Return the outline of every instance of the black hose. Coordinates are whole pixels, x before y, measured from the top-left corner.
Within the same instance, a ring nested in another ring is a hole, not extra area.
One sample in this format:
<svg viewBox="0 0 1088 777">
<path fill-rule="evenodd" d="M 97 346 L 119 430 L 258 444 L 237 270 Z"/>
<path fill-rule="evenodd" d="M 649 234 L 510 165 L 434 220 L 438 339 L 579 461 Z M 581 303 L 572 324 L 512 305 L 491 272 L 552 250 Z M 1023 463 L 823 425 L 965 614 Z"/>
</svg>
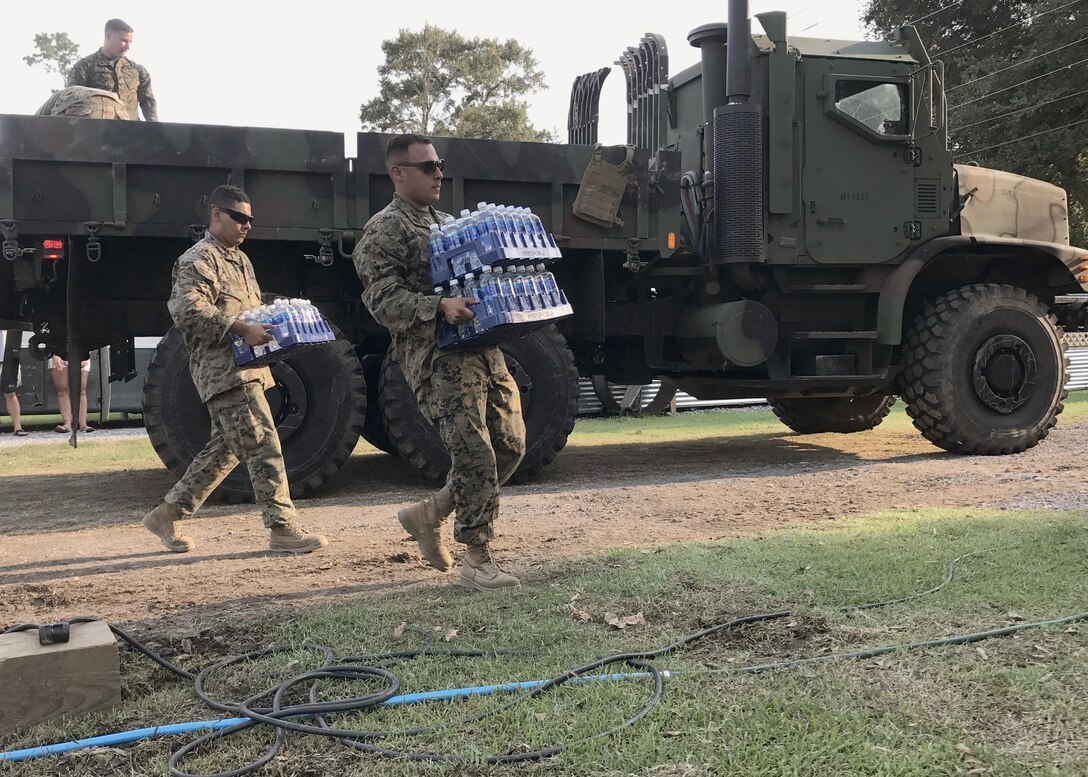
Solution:
<svg viewBox="0 0 1088 777">
<path fill-rule="evenodd" d="M 457 720 L 397 731 L 336 729 L 327 724 L 324 715 L 373 710 L 395 695 L 401 684 L 389 669 L 364 664 L 399 662 L 425 656 L 486 657 L 511 654 L 520 651 L 434 650 L 429 632 L 416 628 L 427 640 L 421 649 L 336 658 L 330 649 L 322 645 L 274 646 L 217 661 L 194 675 L 167 661 L 122 629 L 111 625 L 114 634 L 162 667 L 194 683 L 195 694 L 210 708 L 250 718 L 232 727 L 206 734 L 178 749 L 169 759 L 168 768 L 173 777 L 244 777 L 270 762 L 280 752 L 287 731 L 330 737 L 357 751 L 414 761 L 461 762 L 463 758 L 445 754 L 401 750 L 382 746 L 376 741 L 397 736 L 417 736 L 474 723 L 503 712 L 559 686 L 614 664 L 625 664 L 648 675 L 653 682 L 652 692 L 636 713 L 611 728 L 571 742 L 549 746 L 526 752 L 495 754 L 483 759 L 490 764 L 522 762 L 542 759 L 599 738 L 609 736 L 636 723 L 656 708 L 662 700 L 664 672 L 649 662 L 705 638 L 739 626 L 793 616 L 793 609 L 743 616 L 693 632 L 661 648 L 607 656 L 562 673 L 503 704 Z M 308 649 L 322 655 L 319 667 L 293 676 L 240 702 L 228 702 L 216 699 L 205 690 L 208 678 L 230 667 L 275 654 Z M 250 728 L 261 722 L 276 729 L 274 741 L 260 757 L 234 770 L 198 776 L 181 770 L 178 765 L 183 758 L 219 739 Z M 1029 628 L 1088 619 L 1088 612 L 1041 623 L 1024 624 L 963 636 L 722 670 L 690 670 L 671 674 L 762 672 L 821 661 L 872 657 L 896 651 L 967 643 L 1013 633 Z M 383 683 L 379 691 L 344 699 L 321 702 L 317 694 L 321 680 L 372 681 Z M 889 606 L 936 593 L 952 581 L 959 561 L 972 554 L 965 554 L 947 563 L 944 579 L 931 589 L 901 597 L 839 608 L 842 613 Z M 284 704 L 284 698 L 292 689 L 309 683 L 308 703 Z M 39 624 L 22 624 L 0 632 L 5 633 L 39 628 Z M 91 616 L 68 619 L 69 624 L 95 621 Z M 314 723 L 298 722 L 289 718 L 310 718 Z M 270 706 L 258 706 L 264 699 L 270 699 Z"/>
</svg>

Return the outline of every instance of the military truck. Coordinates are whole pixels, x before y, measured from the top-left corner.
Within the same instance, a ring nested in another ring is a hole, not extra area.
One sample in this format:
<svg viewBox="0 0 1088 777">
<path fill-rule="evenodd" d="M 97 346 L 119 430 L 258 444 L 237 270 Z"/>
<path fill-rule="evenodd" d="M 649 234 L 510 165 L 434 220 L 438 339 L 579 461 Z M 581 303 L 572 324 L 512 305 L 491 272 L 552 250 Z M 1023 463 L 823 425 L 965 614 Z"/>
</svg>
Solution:
<svg viewBox="0 0 1088 777">
<path fill-rule="evenodd" d="M 554 269 L 576 312 L 566 323 L 505 344 L 504 351 L 523 393 L 529 443 L 518 478 L 536 473 L 557 455 L 573 426 L 579 373 L 600 385 L 662 382 L 701 399 L 764 396 L 787 426 L 801 433 L 862 431 L 877 426 L 899 394 L 923 436 L 947 451 L 984 455 L 1020 452 L 1044 439 L 1063 407 L 1067 369 L 1061 328 L 1083 329 L 1088 251 L 1069 246 L 1065 192 L 1042 182 L 951 161 L 942 64 L 931 60 L 912 26 L 888 42 L 845 42 L 789 36 L 785 13 L 760 14 L 763 34 L 753 35 L 744 0 L 730 0 L 728 24 L 704 24 L 687 37 L 701 51 L 699 64 L 670 76 L 665 41 L 651 34 L 618 57 L 626 82 L 628 144 L 601 148 L 597 143 L 600 92 L 608 68 L 588 73 L 573 84 L 566 145 L 435 138 L 447 174 L 439 207 L 453 213 L 482 201 L 530 206 L 556 236 L 565 257 Z M 153 445 L 170 469 L 179 474 L 208 437 L 208 419 L 189 378 L 184 348 L 165 311 L 173 262 L 205 229 L 208 192 L 225 181 L 244 187 L 253 198 L 256 221 L 245 247 L 266 292 L 311 299 L 339 329 L 339 341 L 276 364 L 271 403 L 276 412 L 293 490 L 299 496 L 321 485 L 346 461 L 360 435 L 437 479 L 449 465 L 438 435 L 423 419 L 389 349 L 389 336 L 363 308 L 350 252 L 368 218 L 391 198 L 380 134 L 358 133 L 354 158 L 344 155 L 345 137 L 329 132 L 0 115 L 0 319 L 32 328 L 34 354 L 78 354 L 109 344 L 112 381 L 134 378 L 133 337 L 163 335 L 145 381 L 145 420 Z M 244 498 L 249 486 L 239 470 L 222 487 L 226 498 Z"/>
</svg>

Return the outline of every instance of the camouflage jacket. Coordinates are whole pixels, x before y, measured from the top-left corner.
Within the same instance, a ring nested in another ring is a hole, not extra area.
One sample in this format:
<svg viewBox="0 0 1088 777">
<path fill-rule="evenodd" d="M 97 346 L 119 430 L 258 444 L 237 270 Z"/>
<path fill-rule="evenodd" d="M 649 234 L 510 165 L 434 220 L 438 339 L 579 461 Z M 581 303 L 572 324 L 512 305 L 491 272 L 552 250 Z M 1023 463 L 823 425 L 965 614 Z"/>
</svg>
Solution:
<svg viewBox="0 0 1088 777">
<path fill-rule="evenodd" d="M 129 115 L 124 104 L 116 94 L 110 91 L 82 86 L 71 86 L 56 92 L 37 110 L 36 115 L 65 116 L 75 116 L 92 118 L 129 120 L 137 117 Z"/>
<path fill-rule="evenodd" d="M 206 401 L 217 394 L 248 382 L 260 382 L 265 390 L 275 385 L 267 367 L 239 368 L 234 364 L 233 351 L 227 331 L 241 312 L 257 308 L 261 303 L 260 291 L 249 259 L 239 248 L 228 248 L 207 231 L 204 238 L 178 258 L 173 269 L 173 284 L 168 306 L 172 319 L 180 331 L 189 353 L 190 372 L 202 401 Z"/>
<path fill-rule="evenodd" d="M 369 220 L 353 255 L 355 266 L 364 288 L 362 296 L 364 303 L 377 322 L 389 330 L 399 363 L 408 382 L 422 403 L 429 392 L 429 379 L 432 373 L 432 363 L 437 353 L 437 324 L 439 295 L 434 294 L 430 276 L 429 224 L 441 224 L 447 215 L 432 208 L 421 212 L 394 195 L 393 202 Z"/>
<path fill-rule="evenodd" d="M 112 60 L 107 58 L 100 50 L 78 61 L 72 68 L 67 79 L 66 86 L 86 86 L 111 91 L 120 97 L 132 119 L 138 119 L 137 105 L 141 110 L 146 121 L 158 121 L 157 102 L 152 91 L 150 76 L 146 68 L 123 56 Z"/>
</svg>

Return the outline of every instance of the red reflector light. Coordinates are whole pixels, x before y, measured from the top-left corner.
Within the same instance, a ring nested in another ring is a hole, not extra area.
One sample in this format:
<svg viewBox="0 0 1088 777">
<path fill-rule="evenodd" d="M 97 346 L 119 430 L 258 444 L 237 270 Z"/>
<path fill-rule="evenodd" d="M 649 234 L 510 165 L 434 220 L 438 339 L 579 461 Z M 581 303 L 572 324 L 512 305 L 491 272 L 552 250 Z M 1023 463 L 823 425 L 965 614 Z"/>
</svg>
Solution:
<svg viewBox="0 0 1088 777">
<path fill-rule="evenodd" d="M 42 240 L 42 248 L 46 250 L 61 250 L 65 247 L 62 240 Z"/>
<path fill-rule="evenodd" d="M 44 253 L 44 258 L 48 260 L 57 261 L 63 258 L 63 253 Z"/>
</svg>

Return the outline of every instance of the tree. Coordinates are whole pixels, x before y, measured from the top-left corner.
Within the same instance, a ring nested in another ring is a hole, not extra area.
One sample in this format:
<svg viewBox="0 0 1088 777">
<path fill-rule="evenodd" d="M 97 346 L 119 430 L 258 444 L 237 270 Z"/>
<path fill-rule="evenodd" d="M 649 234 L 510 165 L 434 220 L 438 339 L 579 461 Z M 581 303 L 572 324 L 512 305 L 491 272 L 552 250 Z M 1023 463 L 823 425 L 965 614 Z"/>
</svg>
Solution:
<svg viewBox="0 0 1088 777">
<path fill-rule="evenodd" d="M 526 96 L 544 89 L 546 85 L 532 52 L 514 40 L 466 39 L 458 33 L 426 24 L 421 31 L 400 30 L 398 38 L 382 42 L 385 61 L 378 69 L 379 95 L 361 106 L 360 117 L 364 130 L 388 132 L 410 132 L 480 138 L 553 141 L 552 133 L 534 128 L 528 118 Z"/>
<path fill-rule="evenodd" d="M 993 0 L 984 4 L 969 0 L 949 8 L 948 0 L 869 0 L 862 17 L 872 32 L 885 37 L 905 21 L 918 19 L 917 27 L 933 58 L 945 63 L 950 145 L 956 162 L 974 161 L 981 165 L 1035 177 L 1063 187 L 1068 193 L 1072 244 L 1088 246 L 1088 123 L 1078 123 L 1088 119 L 1088 35 L 1088 6 L 1068 0 Z"/>
<path fill-rule="evenodd" d="M 28 66 L 42 65 L 48 72 L 60 74 L 62 81 L 66 81 L 71 68 L 80 58 L 78 45 L 72 41 L 66 32 L 52 33 L 39 33 L 34 36 L 34 44 L 37 52 L 23 58 Z"/>
</svg>

